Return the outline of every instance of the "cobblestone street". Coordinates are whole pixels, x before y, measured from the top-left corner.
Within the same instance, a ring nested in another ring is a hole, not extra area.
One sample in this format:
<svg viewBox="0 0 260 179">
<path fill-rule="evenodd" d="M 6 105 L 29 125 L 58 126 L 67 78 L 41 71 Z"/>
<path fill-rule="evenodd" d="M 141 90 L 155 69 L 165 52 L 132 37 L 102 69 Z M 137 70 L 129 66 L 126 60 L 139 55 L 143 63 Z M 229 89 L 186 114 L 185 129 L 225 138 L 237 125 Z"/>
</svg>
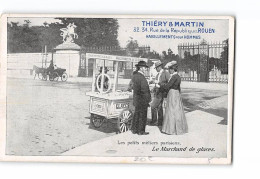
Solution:
<svg viewBox="0 0 260 179">
<path fill-rule="evenodd" d="M 89 114 L 89 99 L 84 93 L 91 88 L 91 83 L 87 82 L 55 82 L 27 79 L 8 78 L 7 83 L 7 136 L 6 153 L 10 155 L 57 155 L 92 141 L 108 137 L 112 135 L 116 135 L 117 129 L 115 124 L 109 123 L 105 123 L 101 128 L 95 129 L 90 125 Z M 226 118 L 227 110 L 227 92 L 223 91 L 217 91 L 194 89 L 187 89 L 183 88 L 182 93 L 185 110 L 192 111 L 198 109 Z M 127 85 L 119 85 L 119 88 L 125 89 Z"/>
</svg>

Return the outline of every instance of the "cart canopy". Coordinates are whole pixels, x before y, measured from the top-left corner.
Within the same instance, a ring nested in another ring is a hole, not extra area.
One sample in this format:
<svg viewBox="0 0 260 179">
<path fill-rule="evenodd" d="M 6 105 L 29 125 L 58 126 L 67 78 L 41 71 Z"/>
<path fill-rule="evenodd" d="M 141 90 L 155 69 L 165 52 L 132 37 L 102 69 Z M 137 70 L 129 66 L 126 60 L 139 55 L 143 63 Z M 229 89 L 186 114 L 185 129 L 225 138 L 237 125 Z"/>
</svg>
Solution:
<svg viewBox="0 0 260 179">
<path fill-rule="evenodd" d="M 148 59 L 146 58 L 131 57 L 125 56 L 123 56 L 109 55 L 103 54 L 87 53 L 86 54 L 86 58 L 89 58 L 100 59 L 114 61 L 129 62 L 137 63 L 138 62 L 142 60 L 146 62 L 148 62 Z"/>
</svg>

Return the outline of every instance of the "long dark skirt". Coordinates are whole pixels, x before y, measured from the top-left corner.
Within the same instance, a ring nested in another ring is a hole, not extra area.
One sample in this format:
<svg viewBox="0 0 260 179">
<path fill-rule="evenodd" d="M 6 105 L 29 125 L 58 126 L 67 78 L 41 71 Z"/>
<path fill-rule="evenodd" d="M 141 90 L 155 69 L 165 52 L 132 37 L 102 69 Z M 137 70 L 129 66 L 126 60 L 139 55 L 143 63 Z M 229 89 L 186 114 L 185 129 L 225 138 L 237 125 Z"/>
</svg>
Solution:
<svg viewBox="0 0 260 179">
<path fill-rule="evenodd" d="M 178 135 L 183 134 L 188 132 L 188 127 L 184 111 L 184 109 L 182 101 L 180 92 L 177 90 L 171 89 L 168 94 L 167 97 L 165 114 L 164 115 L 164 119 L 162 127 L 162 132 L 169 134 Z"/>
</svg>

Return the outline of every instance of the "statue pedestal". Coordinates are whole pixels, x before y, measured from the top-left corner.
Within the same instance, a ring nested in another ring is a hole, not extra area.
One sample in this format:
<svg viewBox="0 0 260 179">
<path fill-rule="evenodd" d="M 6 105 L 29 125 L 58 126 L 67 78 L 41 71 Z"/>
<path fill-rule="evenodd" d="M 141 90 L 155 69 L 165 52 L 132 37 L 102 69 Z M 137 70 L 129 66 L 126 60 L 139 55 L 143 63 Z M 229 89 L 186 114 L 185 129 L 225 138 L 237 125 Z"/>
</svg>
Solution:
<svg viewBox="0 0 260 179">
<path fill-rule="evenodd" d="M 67 74 L 71 77 L 76 77 L 78 76 L 80 57 L 80 48 L 77 44 L 73 43 L 65 43 L 58 45 L 54 50 L 56 51 L 53 55 L 54 66 L 56 64 L 58 68 L 62 68 L 66 69 Z"/>
</svg>

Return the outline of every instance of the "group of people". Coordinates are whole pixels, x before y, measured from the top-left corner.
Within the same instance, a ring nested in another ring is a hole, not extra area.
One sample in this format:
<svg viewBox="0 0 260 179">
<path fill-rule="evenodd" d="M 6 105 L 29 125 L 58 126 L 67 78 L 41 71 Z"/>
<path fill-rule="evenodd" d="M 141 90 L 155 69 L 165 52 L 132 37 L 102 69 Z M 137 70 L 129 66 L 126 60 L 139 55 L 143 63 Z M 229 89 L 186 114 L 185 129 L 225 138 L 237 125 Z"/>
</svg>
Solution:
<svg viewBox="0 0 260 179">
<path fill-rule="evenodd" d="M 159 62 L 155 63 L 155 68 L 158 73 L 154 80 L 148 82 L 144 75 L 145 72 L 148 67 L 145 61 L 139 61 L 136 65 L 136 70 L 133 74 L 130 84 L 133 91 L 133 102 L 135 109 L 131 130 L 133 134 L 144 135 L 150 134 L 145 130 L 147 122 L 147 115 L 148 107 L 151 107 L 151 113 L 152 118 L 151 125 L 162 126 L 161 131 L 166 134 L 173 135 L 178 135 L 183 134 L 188 132 L 188 128 L 187 123 L 184 112 L 184 109 L 181 97 L 181 88 L 180 90 L 181 79 L 177 72 L 178 67 L 176 62 L 174 61 L 168 63 L 163 67 L 163 63 Z M 166 100 L 166 104 L 165 113 L 163 110 L 163 104 L 165 99 Z M 153 88 L 150 92 L 149 84 L 153 86 Z"/>
</svg>

